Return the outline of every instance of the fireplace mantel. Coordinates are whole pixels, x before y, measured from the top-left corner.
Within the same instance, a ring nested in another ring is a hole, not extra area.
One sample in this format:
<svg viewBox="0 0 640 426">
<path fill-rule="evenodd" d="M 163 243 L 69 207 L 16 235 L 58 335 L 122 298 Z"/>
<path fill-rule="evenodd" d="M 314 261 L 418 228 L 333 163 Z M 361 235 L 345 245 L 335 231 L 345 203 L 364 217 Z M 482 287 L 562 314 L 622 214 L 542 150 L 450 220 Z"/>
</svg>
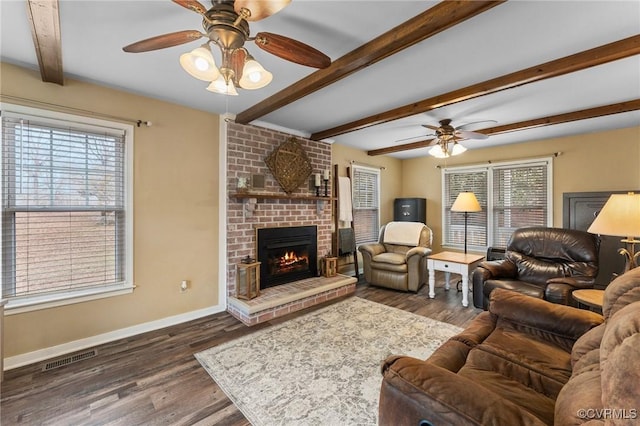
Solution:
<svg viewBox="0 0 640 426">
<path fill-rule="evenodd" d="M 333 201 L 338 199 L 336 197 L 310 196 L 299 195 L 279 194 L 250 193 L 235 193 L 230 195 L 230 197 L 238 199 L 246 199 L 250 198 L 261 199 L 274 199 L 297 200 L 327 201 Z"/>
</svg>

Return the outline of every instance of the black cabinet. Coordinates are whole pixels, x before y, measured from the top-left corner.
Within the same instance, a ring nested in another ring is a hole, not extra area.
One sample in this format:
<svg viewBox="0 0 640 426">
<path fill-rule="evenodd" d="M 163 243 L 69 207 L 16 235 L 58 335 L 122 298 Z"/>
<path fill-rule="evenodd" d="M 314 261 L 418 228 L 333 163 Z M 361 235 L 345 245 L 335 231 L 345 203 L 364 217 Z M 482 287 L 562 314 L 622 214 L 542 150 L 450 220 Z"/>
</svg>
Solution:
<svg viewBox="0 0 640 426">
<path fill-rule="evenodd" d="M 422 198 L 398 198 L 394 200 L 394 221 L 398 221 L 421 222 L 426 224 L 426 199 Z"/>
<path fill-rule="evenodd" d="M 612 191 L 608 192 L 589 192 L 567 193 L 563 193 L 563 227 L 571 229 L 587 230 L 608 199 L 611 194 L 618 193 L 627 193 L 627 191 Z M 618 250 L 625 247 L 620 237 L 601 235 L 601 239 L 599 255 L 599 273 L 596 279 L 596 283 L 595 288 L 602 289 L 606 287 L 615 275 L 623 273 L 625 261 L 624 256 L 618 254 Z"/>
</svg>

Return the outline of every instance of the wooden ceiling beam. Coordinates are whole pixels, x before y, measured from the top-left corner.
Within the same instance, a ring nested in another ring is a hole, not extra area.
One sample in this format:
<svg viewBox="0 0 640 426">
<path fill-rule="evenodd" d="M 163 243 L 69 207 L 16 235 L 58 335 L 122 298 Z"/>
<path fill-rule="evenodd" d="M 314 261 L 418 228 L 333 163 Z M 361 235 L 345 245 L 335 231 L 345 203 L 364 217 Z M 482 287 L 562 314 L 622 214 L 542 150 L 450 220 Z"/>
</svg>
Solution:
<svg viewBox="0 0 640 426">
<path fill-rule="evenodd" d="M 285 106 L 335 82 L 407 48 L 419 42 L 496 6 L 507 0 L 497 1 L 444 1 L 365 44 L 336 60 L 327 68 L 318 70 L 248 109 L 237 114 L 235 121 L 241 124 L 246 124 L 267 114 Z"/>
<path fill-rule="evenodd" d="M 316 140 L 320 140 L 332 137 L 422 113 L 438 108 L 531 83 L 563 75 L 628 57 L 640 54 L 640 34 L 575 54 L 508 74 L 447 93 L 419 101 L 326 130 L 314 133 L 310 138 Z"/>
<path fill-rule="evenodd" d="M 474 131 L 488 136 L 542 127 L 616 114 L 633 111 L 640 110 L 640 99 L 628 101 L 561 114 L 523 121 L 479 130 Z M 409 150 L 423 148 L 433 145 L 435 138 L 411 143 L 373 150 L 368 151 L 368 155 L 373 156 L 382 155 Z"/>
<path fill-rule="evenodd" d="M 32 35 L 42 79 L 45 82 L 49 82 L 63 85 L 62 53 L 61 48 L 61 38 L 58 0 L 27 0 L 27 9 Z"/>
</svg>

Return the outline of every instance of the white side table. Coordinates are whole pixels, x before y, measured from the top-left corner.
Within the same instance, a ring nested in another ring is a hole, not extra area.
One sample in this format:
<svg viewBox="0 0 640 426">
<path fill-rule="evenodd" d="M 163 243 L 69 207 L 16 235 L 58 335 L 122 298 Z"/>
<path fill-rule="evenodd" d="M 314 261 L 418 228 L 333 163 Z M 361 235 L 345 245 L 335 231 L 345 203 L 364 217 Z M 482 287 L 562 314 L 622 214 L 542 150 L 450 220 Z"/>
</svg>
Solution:
<svg viewBox="0 0 640 426">
<path fill-rule="evenodd" d="M 439 253 L 428 256 L 427 265 L 429 272 L 429 298 L 435 298 L 435 272 L 436 270 L 445 272 L 445 287 L 448 291 L 449 287 L 450 272 L 462 275 L 462 305 L 467 308 L 468 304 L 469 275 L 484 258 L 482 255 L 468 254 L 444 251 Z"/>
</svg>

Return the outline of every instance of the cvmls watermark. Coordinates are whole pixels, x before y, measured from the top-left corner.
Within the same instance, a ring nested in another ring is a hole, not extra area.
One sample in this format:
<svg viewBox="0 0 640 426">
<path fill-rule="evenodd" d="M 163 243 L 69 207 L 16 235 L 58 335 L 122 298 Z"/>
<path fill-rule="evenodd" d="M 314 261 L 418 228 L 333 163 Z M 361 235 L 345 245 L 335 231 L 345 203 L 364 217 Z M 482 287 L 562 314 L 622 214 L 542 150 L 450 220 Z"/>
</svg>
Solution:
<svg viewBox="0 0 640 426">
<path fill-rule="evenodd" d="M 598 419 L 602 420 L 621 419 L 625 420 L 630 419 L 634 419 L 638 418 L 638 410 L 634 408 L 635 409 L 625 409 L 599 408 L 597 409 L 581 409 L 577 410 L 577 414 L 578 418 L 583 419 Z"/>
</svg>

